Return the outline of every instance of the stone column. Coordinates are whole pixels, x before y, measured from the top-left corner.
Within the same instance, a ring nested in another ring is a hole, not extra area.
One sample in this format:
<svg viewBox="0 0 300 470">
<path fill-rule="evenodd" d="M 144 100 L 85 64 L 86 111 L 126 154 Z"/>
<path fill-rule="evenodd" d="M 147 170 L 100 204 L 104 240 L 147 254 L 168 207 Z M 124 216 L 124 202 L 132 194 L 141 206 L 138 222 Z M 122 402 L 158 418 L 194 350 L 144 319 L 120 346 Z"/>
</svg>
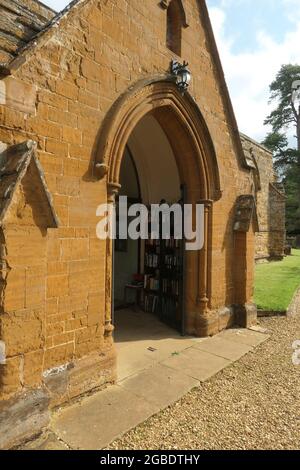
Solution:
<svg viewBox="0 0 300 470">
<path fill-rule="evenodd" d="M 208 294 L 208 248 L 209 234 L 210 216 L 212 204 L 212 200 L 204 200 L 197 203 L 204 205 L 204 245 L 202 250 L 198 254 L 198 289 L 197 304 L 201 306 L 201 311 L 203 312 L 207 311 L 209 301 Z"/>
<path fill-rule="evenodd" d="M 110 237 L 108 237 L 106 243 L 106 273 L 105 296 L 105 336 L 107 337 L 112 336 L 114 329 L 112 322 L 112 297 L 113 275 L 113 260 L 114 240 Z M 121 186 L 117 183 L 108 183 L 107 198 L 107 204 L 112 205 L 115 210 L 115 200 L 117 196 Z"/>
<path fill-rule="evenodd" d="M 209 249 L 211 217 L 213 200 L 202 200 L 197 203 L 204 205 L 204 245 L 202 250 L 198 254 L 198 285 L 197 304 L 199 308 L 199 313 L 196 324 L 196 329 L 199 335 L 207 335 L 208 325 L 209 295 Z"/>
</svg>

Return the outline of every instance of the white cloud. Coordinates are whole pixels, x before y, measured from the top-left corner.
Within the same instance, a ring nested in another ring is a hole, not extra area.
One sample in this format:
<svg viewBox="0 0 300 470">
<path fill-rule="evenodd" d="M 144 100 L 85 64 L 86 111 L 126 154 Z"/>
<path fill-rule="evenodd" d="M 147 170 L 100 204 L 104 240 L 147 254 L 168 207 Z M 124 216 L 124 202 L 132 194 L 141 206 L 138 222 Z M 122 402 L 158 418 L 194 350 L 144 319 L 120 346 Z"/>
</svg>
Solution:
<svg viewBox="0 0 300 470">
<path fill-rule="evenodd" d="M 268 105 L 269 91 L 269 85 L 274 79 L 282 64 L 291 63 L 299 63 L 300 53 L 300 17 L 294 17 L 294 29 L 286 34 L 282 42 L 276 42 L 267 34 L 263 31 L 255 32 L 258 45 L 257 50 L 250 52 L 233 52 L 234 38 L 225 36 L 224 29 L 226 14 L 223 8 L 215 7 L 210 9 L 210 14 L 225 74 L 240 130 L 254 138 L 260 140 L 264 137 L 268 129 L 263 124 L 265 118 L 272 108 Z M 295 7 L 297 0 L 284 0 L 286 4 L 294 5 L 294 11 L 299 11 Z"/>
<path fill-rule="evenodd" d="M 283 3 L 285 7 L 287 15 L 290 21 L 296 23 L 294 22 L 298 22 L 300 19 L 299 0 L 283 0 Z"/>
</svg>

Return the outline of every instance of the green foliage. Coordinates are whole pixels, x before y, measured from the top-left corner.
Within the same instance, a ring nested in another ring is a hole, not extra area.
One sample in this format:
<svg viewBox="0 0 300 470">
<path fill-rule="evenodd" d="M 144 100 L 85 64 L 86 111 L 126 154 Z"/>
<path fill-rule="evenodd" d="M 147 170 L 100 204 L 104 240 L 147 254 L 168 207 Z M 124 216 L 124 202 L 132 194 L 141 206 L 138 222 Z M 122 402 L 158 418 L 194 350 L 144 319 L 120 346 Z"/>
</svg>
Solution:
<svg viewBox="0 0 300 470">
<path fill-rule="evenodd" d="M 277 102 L 277 108 L 272 111 L 265 121 L 265 125 L 272 125 L 273 132 L 277 133 L 288 128 L 292 124 L 297 125 L 298 120 L 292 105 L 292 88 L 293 82 L 300 79 L 300 65 L 287 64 L 282 66 L 275 79 L 270 86 L 270 102 Z"/>
<path fill-rule="evenodd" d="M 257 265 L 256 267 L 255 282 L 255 302 L 260 310 L 271 311 L 281 312 L 286 311 L 291 302 L 294 295 L 300 284 L 300 250 L 292 250 L 292 256 L 286 257 L 283 261 Z"/>
<path fill-rule="evenodd" d="M 300 80 L 300 65 L 287 64 L 282 66 L 275 79 L 270 86 L 270 102 L 275 102 L 277 106 L 265 120 L 265 125 L 272 125 L 272 132 L 268 133 L 265 139 L 262 143 L 273 152 L 274 158 L 274 164 L 279 176 L 283 179 L 287 196 L 287 229 L 289 233 L 300 234 L 300 103 L 293 102 L 293 84 L 296 80 Z M 289 147 L 288 139 L 286 133 L 289 128 L 294 128 L 296 131 L 297 147 L 293 148 Z"/>
<path fill-rule="evenodd" d="M 287 135 L 277 132 L 269 132 L 266 137 L 262 143 L 265 146 L 275 154 L 273 155 L 281 155 L 284 153 L 288 146 L 288 140 L 286 136 Z"/>
<path fill-rule="evenodd" d="M 300 181 L 299 172 L 295 171 L 293 167 L 287 170 L 287 171 L 283 181 L 284 183 L 287 198 L 286 209 L 286 224 L 287 232 L 291 235 L 295 235 L 300 234 L 300 212 L 299 195 Z"/>
<path fill-rule="evenodd" d="M 293 148 L 288 148 L 288 140 L 285 134 L 280 133 L 276 132 L 272 132 L 266 135 L 266 139 L 261 143 L 270 150 L 271 150 L 273 154 L 275 167 L 280 173 L 289 170 L 293 165 L 297 165 L 299 160 L 300 155 L 299 151 Z"/>
</svg>

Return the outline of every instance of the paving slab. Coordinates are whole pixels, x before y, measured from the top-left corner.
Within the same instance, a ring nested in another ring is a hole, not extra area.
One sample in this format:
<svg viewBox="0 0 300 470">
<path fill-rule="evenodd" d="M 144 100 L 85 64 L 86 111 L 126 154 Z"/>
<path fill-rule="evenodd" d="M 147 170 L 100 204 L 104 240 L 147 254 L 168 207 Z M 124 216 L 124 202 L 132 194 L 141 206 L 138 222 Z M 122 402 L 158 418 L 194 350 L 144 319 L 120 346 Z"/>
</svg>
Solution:
<svg viewBox="0 0 300 470">
<path fill-rule="evenodd" d="M 157 334 L 159 335 L 144 339 L 144 335 L 140 335 L 139 339 L 131 342 L 122 342 L 116 343 L 116 348 L 118 356 L 117 365 L 117 381 L 120 382 L 138 372 L 151 368 L 156 364 L 172 356 L 195 345 L 194 339 L 189 337 L 183 337 L 173 333 L 173 337 L 167 337 L 161 333 Z M 139 333 L 135 332 L 137 336 L 137 338 Z"/>
<path fill-rule="evenodd" d="M 132 348 L 128 349 L 130 350 L 125 350 L 118 356 L 117 361 L 117 378 L 118 382 L 123 380 L 131 376 L 136 373 L 152 367 L 156 364 L 154 358 L 147 357 L 145 353 L 140 353 Z"/>
<path fill-rule="evenodd" d="M 137 371 L 141 371 L 147 369 L 160 362 L 167 359 L 173 355 L 178 353 L 191 347 L 195 344 L 193 341 L 186 338 L 176 337 L 174 338 L 156 339 L 140 341 L 131 345 L 128 345 L 119 349 L 118 344 L 117 347 L 118 356 L 117 371 L 118 382 L 132 375 Z"/>
<path fill-rule="evenodd" d="M 236 361 L 248 353 L 251 348 L 249 345 L 240 343 L 229 339 L 225 339 L 220 337 L 213 337 L 204 342 L 200 343 L 196 343 L 194 346 L 196 349 L 216 355 L 232 361 Z"/>
<path fill-rule="evenodd" d="M 258 332 L 247 329 L 228 329 L 230 330 L 225 330 L 218 335 L 218 337 L 235 342 L 253 347 L 255 347 L 261 344 L 266 341 L 269 337 L 268 335 Z"/>
<path fill-rule="evenodd" d="M 239 329 L 227 330 L 212 338 L 203 339 L 186 337 L 184 338 L 151 316 L 140 318 L 140 314 L 123 311 L 120 322 L 125 325 L 116 336 L 116 346 L 118 354 L 118 380 L 117 384 L 82 400 L 70 407 L 60 410 L 53 418 L 50 431 L 57 436 L 57 441 L 51 437 L 41 444 L 41 448 L 68 446 L 73 449 L 97 450 L 105 447 L 111 442 L 150 417 L 178 400 L 192 389 L 207 380 L 269 338 L 268 334 L 258 331 Z M 129 329 L 126 319 L 131 323 Z"/>
<path fill-rule="evenodd" d="M 51 424 L 51 430 L 56 433 L 60 439 L 73 449 L 98 450 L 103 448 L 115 439 L 159 411 L 159 407 L 155 404 L 151 403 L 127 390 L 118 386 L 112 386 L 105 390 L 85 399 L 80 403 L 67 408 L 63 409 L 55 415 Z"/>
<path fill-rule="evenodd" d="M 189 377 L 181 373 L 181 371 L 174 370 L 161 364 L 159 364 L 153 368 L 138 374 L 124 381 L 120 385 L 121 387 L 157 405 L 162 409 L 179 400 L 184 395 L 189 392 L 193 388 L 199 386 L 199 381 L 191 377 Z"/>
<path fill-rule="evenodd" d="M 210 378 L 224 368 L 230 365 L 231 361 L 215 355 L 194 348 L 190 348 L 167 360 L 162 362 L 163 365 L 179 371 L 183 374 L 203 382 Z"/>
</svg>

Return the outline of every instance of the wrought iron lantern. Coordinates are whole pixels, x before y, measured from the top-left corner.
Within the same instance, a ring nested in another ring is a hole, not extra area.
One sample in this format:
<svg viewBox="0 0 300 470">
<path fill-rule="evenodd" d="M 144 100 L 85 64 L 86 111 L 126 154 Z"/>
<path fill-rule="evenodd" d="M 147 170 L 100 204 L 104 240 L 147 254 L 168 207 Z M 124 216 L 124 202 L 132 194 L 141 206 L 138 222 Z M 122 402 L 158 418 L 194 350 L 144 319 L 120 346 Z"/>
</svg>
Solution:
<svg viewBox="0 0 300 470">
<path fill-rule="evenodd" d="M 187 91 L 191 81 L 191 73 L 189 69 L 188 68 L 188 63 L 184 61 L 182 65 L 178 61 L 174 60 L 171 63 L 171 72 L 172 76 L 174 76 L 176 84 L 181 93 L 183 94 Z"/>
</svg>

